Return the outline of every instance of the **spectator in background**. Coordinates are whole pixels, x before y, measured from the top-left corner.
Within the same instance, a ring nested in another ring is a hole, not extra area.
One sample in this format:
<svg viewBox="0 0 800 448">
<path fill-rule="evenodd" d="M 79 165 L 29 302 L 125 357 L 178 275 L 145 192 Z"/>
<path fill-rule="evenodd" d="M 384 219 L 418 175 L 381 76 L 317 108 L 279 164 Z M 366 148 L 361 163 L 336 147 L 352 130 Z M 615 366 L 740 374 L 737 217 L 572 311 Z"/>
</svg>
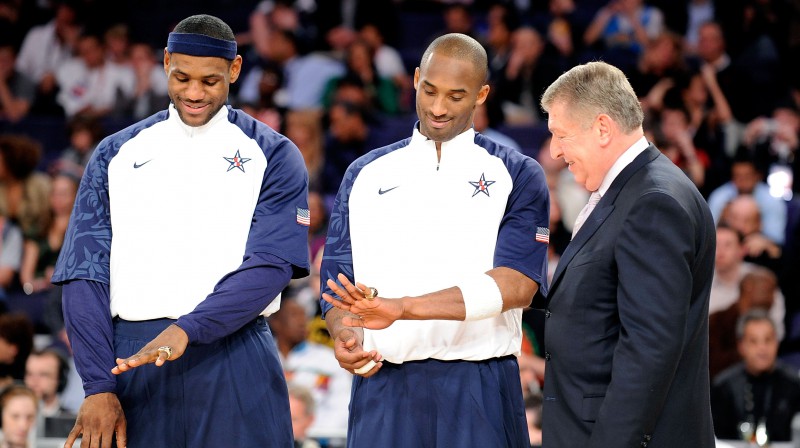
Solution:
<svg viewBox="0 0 800 448">
<path fill-rule="evenodd" d="M 275 95 L 275 102 L 278 107 L 289 109 L 302 109 L 321 108 L 325 84 L 330 78 L 344 74 L 344 65 L 339 61 L 318 53 L 301 54 L 297 34 L 292 30 L 282 29 L 270 24 L 266 30 L 265 42 L 260 43 L 263 47 L 262 64 L 276 64 L 282 72 L 283 83 Z M 260 86 L 263 69 L 257 66 L 253 68 L 244 76 L 238 95 L 238 102 L 253 104 L 259 102 Z"/>
<path fill-rule="evenodd" d="M 317 31 L 317 41 L 315 45 L 315 50 L 330 51 L 337 55 L 341 56 L 349 45 L 357 38 L 357 30 L 367 23 L 372 24 L 381 29 L 387 43 L 393 45 L 398 37 L 399 29 L 398 14 L 396 2 L 392 0 L 326 0 L 316 2 L 316 9 L 313 16 Z"/>
<path fill-rule="evenodd" d="M 649 41 L 657 37 L 664 29 L 664 20 L 662 12 L 656 7 L 646 5 L 643 0 L 612 0 L 605 6 L 600 8 L 587 28 L 584 37 L 584 43 L 588 46 L 594 46 L 599 49 L 600 54 L 607 62 L 625 69 L 633 68 L 637 59 L 647 46 Z"/>
<path fill-rule="evenodd" d="M 137 120 L 147 117 L 167 107 L 169 103 L 167 84 L 167 78 L 163 66 L 150 45 L 143 42 L 134 42 L 129 49 L 129 64 L 133 70 L 135 77 L 135 86 L 128 115 Z"/>
<path fill-rule="evenodd" d="M 666 30 L 647 42 L 642 53 L 638 58 L 636 69 L 632 71 L 629 77 L 632 86 L 642 102 L 643 110 L 647 113 L 660 111 L 667 91 L 676 85 L 676 81 L 686 73 L 682 48 L 682 42 L 680 36 Z"/>
<path fill-rule="evenodd" d="M 103 46 L 105 51 L 106 59 L 110 62 L 120 65 L 129 65 L 131 61 L 130 43 L 130 34 L 128 26 L 122 22 L 109 26 L 103 34 Z"/>
<path fill-rule="evenodd" d="M 788 200 L 796 193 L 800 192 L 800 163 L 797 156 L 800 145 L 800 115 L 797 104 L 790 99 L 786 99 L 774 109 L 771 115 L 758 117 L 746 125 L 743 138 L 743 142 L 754 160 L 758 171 L 766 176 L 771 195 Z M 783 182 L 779 182 L 775 174 L 778 170 L 783 170 L 782 178 Z"/>
<path fill-rule="evenodd" d="M 26 238 L 19 275 L 19 279 L 25 293 L 29 295 L 35 294 L 43 299 L 47 297 L 46 293 L 55 286 L 50 281 L 61 249 L 80 181 L 83 171 L 81 166 L 62 163 L 52 179 L 49 201 L 51 215 L 47 226 L 40 236 Z"/>
<path fill-rule="evenodd" d="M 542 67 L 541 60 L 544 49 L 544 42 L 538 32 L 534 28 L 525 26 L 516 29 L 511 37 L 510 51 L 507 63 L 494 76 L 490 81 L 495 91 L 492 97 L 492 103 L 486 106 L 491 108 L 500 107 L 506 124 L 527 125 L 536 123 L 540 119 L 537 102 L 546 88 L 559 75 L 551 72 Z"/>
<path fill-rule="evenodd" d="M 315 410 L 316 406 L 310 391 L 305 387 L 294 384 L 290 382 L 288 386 L 290 411 L 291 413 L 294 442 L 294 448 L 320 448 L 320 444 L 307 436 L 308 430 L 315 421 Z"/>
<path fill-rule="evenodd" d="M 10 122 L 15 123 L 21 120 L 27 116 L 36 97 L 36 85 L 28 76 L 18 71 L 15 67 L 15 63 L 17 56 L 16 48 L 11 44 L 4 44 L 0 43 L 0 120 L 6 120 Z"/>
<path fill-rule="evenodd" d="M 36 170 L 41 156 L 41 145 L 35 140 L 27 136 L 7 134 L 0 136 L 0 214 L 19 226 L 25 236 L 39 235 L 47 226 L 49 219 L 49 202 L 50 180 L 47 175 Z"/>
<path fill-rule="evenodd" d="M 17 69 L 33 80 L 37 85 L 37 97 L 32 109 L 34 113 L 53 115 L 63 115 L 63 111 L 56 102 L 56 98 L 59 88 L 59 84 L 56 78 L 56 73 L 59 68 L 70 59 L 77 46 L 77 41 L 81 31 L 77 2 L 66 0 L 57 0 L 55 8 L 55 17 L 45 24 L 32 27 L 28 32 L 23 40 L 17 60 Z"/>
<path fill-rule="evenodd" d="M 106 134 L 100 121 L 97 117 L 85 115 L 76 115 L 67 121 L 67 132 L 69 140 L 69 145 L 61 151 L 59 158 L 60 163 L 70 163 L 81 167 L 85 167 L 92 155 L 97 145 Z"/>
<path fill-rule="evenodd" d="M 489 78 L 494 79 L 498 78 L 508 65 L 512 49 L 512 35 L 520 25 L 519 17 L 512 5 L 505 3 L 495 3 L 490 6 L 486 15 L 487 28 L 480 40 L 486 49 L 489 60 L 489 65 L 490 71 Z"/>
<path fill-rule="evenodd" d="M 400 91 L 392 79 L 381 76 L 375 65 L 372 47 L 366 41 L 357 39 L 346 48 L 345 55 L 345 72 L 340 76 L 334 76 L 327 81 L 323 95 L 323 107 L 327 109 L 332 103 L 336 87 L 343 78 L 353 78 L 358 79 L 367 95 L 367 106 L 373 113 L 396 114 L 400 112 Z"/>
<path fill-rule="evenodd" d="M 757 208 L 760 214 L 760 221 L 758 225 L 762 232 L 770 241 L 779 246 L 783 244 L 785 238 L 786 216 L 786 205 L 784 201 L 771 195 L 768 186 L 763 180 L 763 176 L 758 170 L 753 159 L 748 155 L 746 151 L 740 150 L 731 165 L 731 180 L 720 186 L 711 192 L 708 198 L 708 204 L 717 224 L 721 220 L 723 210 L 732 200 L 741 195 L 751 195 L 757 204 Z M 753 229 L 738 229 L 744 232 L 747 237 Z"/>
<path fill-rule="evenodd" d="M 736 303 L 740 295 L 740 285 L 744 276 L 759 269 L 758 265 L 743 260 L 746 254 L 743 235 L 738 231 L 722 221 L 716 228 L 716 236 L 715 269 L 712 283 L 709 306 L 709 313 L 711 314 L 722 311 Z M 770 312 L 770 316 L 776 325 L 779 340 L 783 339 L 784 333 L 784 318 L 786 311 L 786 305 L 784 296 L 779 288 L 776 288 Z"/>
<path fill-rule="evenodd" d="M 283 69 L 277 65 L 272 63 L 265 63 L 257 69 L 260 76 L 258 81 L 256 102 L 252 103 L 241 103 L 241 108 L 250 115 L 274 129 L 280 129 L 284 124 L 284 115 L 287 110 L 279 101 L 285 101 L 282 97 L 285 92 L 283 89 Z"/>
<path fill-rule="evenodd" d="M 754 85 L 748 83 L 746 73 L 747 68 L 736 62 L 728 52 L 726 38 L 723 28 L 718 22 L 710 21 L 700 26 L 698 30 L 698 38 L 697 53 L 699 65 L 708 65 L 714 68 L 718 84 L 730 104 L 732 113 L 738 123 L 747 123 L 758 115 L 752 106 L 752 96 L 761 94 Z"/>
<path fill-rule="evenodd" d="M 31 321 L 24 313 L 6 313 L 0 315 L 0 387 L 15 381 L 24 381 L 26 361 L 33 348 L 34 327 Z"/>
<path fill-rule="evenodd" d="M 476 106 L 473 118 L 473 124 L 475 131 L 479 132 L 494 141 L 502 145 L 521 151 L 520 145 L 512 138 L 493 127 L 487 108 L 486 102 Z"/>
<path fill-rule="evenodd" d="M 657 135 L 661 137 L 657 146 L 675 165 L 682 169 L 697 187 L 701 189 L 705 181 L 705 172 L 708 161 L 708 157 L 702 149 L 695 147 L 692 130 L 690 128 L 690 115 L 681 102 L 677 104 L 664 104 L 658 115 L 659 119 Z"/>
<path fill-rule="evenodd" d="M 796 371 L 783 364 L 777 357 L 778 345 L 774 323 L 763 310 L 754 309 L 744 314 L 737 322 L 736 330 L 737 349 L 743 360 L 719 374 L 712 383 L 711 402 L 716 437 L 723 439 L 741 439 L 744 435 L 765 431 L 769 442 L 792 441 L 791 420 L 800 409 L 800 381 Z"/>
<path fill-rule="evenodd" d="M 759 267 L 744 275 L 740 283 L 740 294 L 737 302 L 724 310 L 713 313 L 709 316 L 709 366 L 711 378 L 715 376 L 741 359 L 737 346 L 737 334 L 736 329 L 739 318 L 754 309 L 763 309 L 767 314 L 773 305 L 777 283 L 776 275 L 765 268 Z M 774 336 L 778 343 L 777 331 Z"/>
<path fill-rule="evenodd" d="M 78 38 L 77 55 L 64 63 L 55 73 L 60 89 L 57 99 L 68 118 L 81 114 L 102 118 L 110 115 L 119 116 L 124 115 L 124 109 L 133 97 L 135 88 L 135 73 L 129 65 L 121 65 L 107 60 L 99 36 L 88 34 Z"/>
<path fill-rule="evenodd" d="M 70 414 L 60 403 L 59 396 L 66 388 L 70 366 L 67 357 L 55 348 L 47 348 L 42 350 L 33 350 L 27 360 L 24 381 L 26 386 L 33 390 L 39 400 L 39 416 L 48 417 Z M 44 435 L 44 431 L 36 431 L 40 435 Z"/>
<path fill-rule="evenodd" d="M 276 340 L 287 382 L 306 387 L 312 392 L 316 406 L 315 418 L 309 429 L 309 433 L 346 435 L 348 423 L 348 409 L 352 378 L 351 374 L 340 367 L 331 347 L 308 341 L 308 319 L 305 309 L 291 297 L 285 297 L 282 301 L 280 310 L 270 316 L 269 323 Z"/>
<path fill-rule="evenodd" d="M 777 244 L 764 234 L 762 230 L 762 221 L 759 204 L 752 195 L 740 195 L 731 200 L 724 209 L 720 221 L 727 223 L 742 234 L 744 238 L 745 260 L 771 269 L 778 273 L 778 266 L 782 252 L 781 246 Z"/>
<path fill-rule="evenodd" d="M 309 189 L 316 189 L 321 183 L 320 175 L 324 164 L 324 133 L 322 127 L 322 121 L 323 115 L 322 111 L 315 109 L 291 110 L 286 112 L 284 122 L 284 135 L 297 145 L 302 155 L 309 174 Z"/>
<path fill-rule="evenodd" d="M 33 391 L 21 384 L 11 384 L 0 392 L 0 415 L 2 431 L 0 435 L 0 447 L 7 448 L 30 448 L 30 434 L 35 425 L 38 411 L 37 406 L 37 399 Z"/>
<path fill-rule="evenodd" d="M 469 4 L 456 2 L 446 5 L 442 11 L 442 18 L 445 26 L 440 30 L 436 31 L 430 35 L 425 43 L 428 44 L 440 36 L 451 33 L 457 33 L 466 35 L 474 38 L 478 38 L 475 28 L 475 24 Z"/>
<path fill-rule="evenodd" d="M 387 78 L 393 81 L 400 92 L 400 106 L 401 110 L 408 110 L 410 106 L 412 87 L 412 81 L 407 71 L 400 54 L 396 48 L 386 44 L 384 34 L 376 24 L 367 23 L 359 30 L 359 38 L 368 44 L 372 50 L 374 57 L 375 68 L 380 76 Z"/>
<path fill-rule="evenodd" d="M 347 102 L 335 102 L 328 111 L 328 129 L 325 139 L 325 163 L 321 178 L 322 179 L 321 192 L 326 196 L 335 195 L 338 190 L 345 172 L 351 163 L 370 149 L 381 146 L 372 141 L 372 134 L 368 121 L 368 113 L 362 106 Z"/>
<path fill-rule="evenodd" d="M 701 192 L 706 197 L 715 189 L 730 178 L 730 161 L 735 154 L 738 143 L 740 129 L 739 124 L 735 121 L 727 99 L 719 86 L 714 68 L 708 64 L 703 64 L 698 71 L 689 71 L 688 76 L 683 78 L 676 86 L 680 93 L 680 98 L 690 117 L 689 129 L 694 133 L 693 140 L 696 146 L 704 149 L 709 157 L 709 165 L 706 170 L 704 183 Z"/>
</svg>

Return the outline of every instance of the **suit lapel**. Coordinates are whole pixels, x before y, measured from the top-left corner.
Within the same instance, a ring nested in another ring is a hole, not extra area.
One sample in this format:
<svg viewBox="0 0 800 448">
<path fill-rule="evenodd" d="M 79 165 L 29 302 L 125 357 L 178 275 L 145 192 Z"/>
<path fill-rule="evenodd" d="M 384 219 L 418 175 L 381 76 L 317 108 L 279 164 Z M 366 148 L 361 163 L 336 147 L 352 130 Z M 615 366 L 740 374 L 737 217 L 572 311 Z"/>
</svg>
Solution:
<svg viewBox="0 0 800 448">
<path fill-rule="evenodd" d="M 614 180 L 606 193 L 601 199 L 573 239 L 566 248 L 559 261 L 551 283 L 548 296 L 552 297 L 564 272 L 574 257 L 586 243 L 600 228 L 602 224 L 615 208 L 614 204 L 619 193 L 628 181 L 637 171 L 660 155 L 660 151 L 651 144 L 648 148 L 636 157 L 630 164 L 626 166 Z"/>
</svg>

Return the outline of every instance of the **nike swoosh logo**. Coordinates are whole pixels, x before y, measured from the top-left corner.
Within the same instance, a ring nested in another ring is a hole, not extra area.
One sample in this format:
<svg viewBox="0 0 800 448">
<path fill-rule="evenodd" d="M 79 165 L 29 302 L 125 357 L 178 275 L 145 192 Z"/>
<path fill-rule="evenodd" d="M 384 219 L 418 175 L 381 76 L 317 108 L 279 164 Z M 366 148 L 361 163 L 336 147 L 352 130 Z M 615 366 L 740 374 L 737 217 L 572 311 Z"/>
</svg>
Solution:
<svg viewBox="0 0 800 448">
<path fill-rule="evenodd" d="M 384 190 L 380 188 L 379 189 L 379 195 L 382 195 L 399 187 L 400 186 L 397 186 Z"/>
<path fill-rule="evenodd" d="M 134 163 L 133 168 L 136 169 L 137 169 L 151 161 L 153 159 L 151 159 L 139 164 L 135 162 Z"/>
</svg>

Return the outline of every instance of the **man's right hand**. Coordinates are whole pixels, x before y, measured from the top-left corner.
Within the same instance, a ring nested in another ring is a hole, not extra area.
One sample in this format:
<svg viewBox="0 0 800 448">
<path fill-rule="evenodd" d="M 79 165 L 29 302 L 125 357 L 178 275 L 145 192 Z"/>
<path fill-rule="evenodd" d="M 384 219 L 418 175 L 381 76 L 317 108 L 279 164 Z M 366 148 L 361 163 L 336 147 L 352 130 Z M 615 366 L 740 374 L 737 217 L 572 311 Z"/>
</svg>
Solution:
<svg viewBox="0 0 800 448">
<path fill-rule="evenodd" d="M 355 374 L 358 374 L 364 377 L 370 377 L 379 371 L 382 365 L 381 360 L 381 355 L 374 350 L 369 352 L 365 351 L 353 330 L 344 328 L 339 331 L 334 341 L 334 350 L 335 356 L 341 367 Z M 355 370 L 363 367 L 372 361 L 376 364 L 369 371 L 362 373 L 356 373 Z"/>
<path fill-rule="evenodd" d="M 78 437 L 82 437 L 80 448 L 111 448 L 112 438 L 116 433 L 116 448 L 124 448 L 127 442 L 126 431 L 126 420 L 118 397 L 112 393 L 100 393 L 86 397 L 79 410 L 74 427 L 68 436 L 64 448 L 72 448 L 73 444 Z"/>
</svg>

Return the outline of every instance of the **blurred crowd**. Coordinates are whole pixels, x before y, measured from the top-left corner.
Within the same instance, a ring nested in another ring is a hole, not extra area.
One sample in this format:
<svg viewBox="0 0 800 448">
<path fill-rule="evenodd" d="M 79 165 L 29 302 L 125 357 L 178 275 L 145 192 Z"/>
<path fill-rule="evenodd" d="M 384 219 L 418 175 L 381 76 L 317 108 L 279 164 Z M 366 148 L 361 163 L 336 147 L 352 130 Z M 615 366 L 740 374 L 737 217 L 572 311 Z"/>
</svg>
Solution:
<svg viewBox="0 0 800 448">
<path fill-rule="evenodd" d="M 436 37 L 449 32 L 467 33 L 484 44 L 490 59 L 490 96 L 475 114 L 475 130 L 537 159 L 545 170 L 551 194 L 550 265 L 554 269 L 589 193 L 575 184 L 564 164 L 550 158 L 546 118 L 537 104 L 544 89 L 569 67 L 592 60 L 604 60 L 622 68 L 645 108 L 647 138 L 687 174 L 707 200 L 718 225 L 716 267 L 710 310 L 710 363 L 715 424 L 721 438 L 740 438 L 762 426 L 776 441 L 787 437 L 789 420 L 800 408 L 800 234 L 800 206 L 797 153 L 800 137 L 800 0 L 463 0 L 255 0 L 234 2 L 102 2 L 94 0 L 0 0 L 0 374 L 11 387 L 0 398 L 3 438 L 16 437 L 5 420 L 6 407 L 29 396 L 37 398 L 23 440 L 61 431 L 79 406 L 83 392 L 72 362 L 61 316 L 60 291 L 48 281 L 60 249 L 82 171 L 97 144 L 108 135 L 169 105 L 162 61 L 165 38 L 177 20 L 192 12 L 217 15 L 233 26 L 244 62 L 242 76 L 232 87 L 229 102 L 286 135 L 301 149 L 309 172 L 311 223 L 308 248 L 318 270 L 327 224 L 327 211 L 349 164 L 367 151 L 409 136 L 415 121 L 413 75 L 425 46 Z M 285 290 L 282 309 L 270 318 L 290 385 L 293 419 L 298 446 L 335 445 L 345 437 L 350 377 L 337 365 L 319 311 L 319 270 Z M 544 374 L 542 316 L 532 309 L 525 313 L 521 377 L 529 407 L 532 446 L 540 443 L 541 386 Z M 40 384 L 44 369 L 50 377 L 47 388 Z"/>
</svg>

